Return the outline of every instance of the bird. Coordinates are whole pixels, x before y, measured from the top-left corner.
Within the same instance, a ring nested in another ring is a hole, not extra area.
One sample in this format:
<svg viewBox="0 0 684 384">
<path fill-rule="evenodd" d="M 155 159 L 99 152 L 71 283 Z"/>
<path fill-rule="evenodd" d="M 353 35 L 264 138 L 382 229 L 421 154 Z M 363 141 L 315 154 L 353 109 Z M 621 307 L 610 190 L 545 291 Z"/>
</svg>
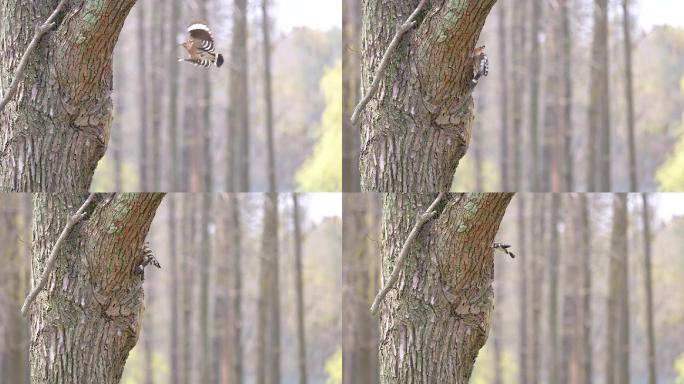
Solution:
<svg viewBox="0 0 684 384">
<path fill-rule="evenodd" d="M 471 81 L 471 87 L 473 88 L 477 85 L 479 81 L 482 76 L 488 76 L 489 70 L 489 59 L 485 52 L 485 45 L 476 48 L 473 52 L 474 64 L 473 73 L 473 77 Z"/>
<path fill-rule="evenodd" d="M 512 252 L 507 249 L 511 247 L 510 245 L 498 242 L 494 242 L 491 247 L 510 256 L 511 258 L 515 258 L 515 256 Z"/>
<path fill-rule="evenodd" d="M 224 62 L 224 58 L 222 54 L 215 52 L 215 43 L 210 29 L 205 22 L 199 21 L 193 21 L 187 28 L 189 35 L 188 39 L 184 42 L 180 44 L 184 47 L 190 57 L 178 60 L 180 61 L 186 61 L 202 67 L 208 68 L 213 64 L 220 68 Z"/>
</svg>

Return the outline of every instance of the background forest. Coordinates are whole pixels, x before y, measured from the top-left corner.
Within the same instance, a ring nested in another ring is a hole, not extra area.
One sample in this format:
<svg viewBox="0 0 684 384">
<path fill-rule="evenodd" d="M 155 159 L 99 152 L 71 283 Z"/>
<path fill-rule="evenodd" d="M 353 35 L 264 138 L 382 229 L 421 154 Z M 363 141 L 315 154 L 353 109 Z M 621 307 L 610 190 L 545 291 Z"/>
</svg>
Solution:
<svg viewBox="0 0 684 384">
<path fill-rule="evenodd" d="M 265 2 L 269 14 L 270 64 L 268 69 L 264 57 L 263 10 L 261 1 L 225 0 L 164 1 L 143 0 L 137 2 L 126 21 L 114 53 L 114 95 L 115 115 L 111 139 L 105 156 L 98 165 L 92 189 L 99 191 L 267 191 L 267 126 L 269 122 L 266 97 L 266 72 L 271 76 L 272 123 L 277 190 L 337 191 L 341 189 L 341 32 L 338 26 L 339 20 L 339 6 L 324 7 L 300 1 L 298 6 L 312 7 L 323 13 L 319 20 L 307 21 L 289 10 L 287 0 Z M 187 26 L 193 19 L 207 19 L 218 48 L 227 60 L 222 68 L 200 68 L 188 63 L 178 63 L 176 59 L 187 56 L 183 48 L 176 45 L 185 39 Z M 240 35 L 240 2 L 245 8 L 245 35 Z"/>
<path fill-rule="evenodd" d="M 203 370 L 208 369 L 210 382 L 235 382 L 239 366 L 245 383 L 255 382 L 259 369 L 271 372 L 275 364 L 280 370 L 281 383 L 300 383 L 298 351 L 299 342 L 298 329 L 296 242 L 292 194 L 280 194 L 278 200 L 276 265 L 263 248 L 272 236 L 273 227 L 264 218 L 263 208 L 268 201 L 265 194 L 169 194 L 165 198 L 153 222 L 147 240 L 163 269 L 146 268 L 144 281 L 145 307 L 143 330 L 127 361 L 122 383 L 171 383 L 174 376 L 180 382 L 203 383 Z M 306 355 L 305 370 L 310 383 L 336 383 L 341 381 L 341 297 L 341 199 L 337 194 L 299 194 L 299 218 L 301 237 L 301 267 Z M 0 242 L 3 246 L 0 261 L 4 267 L 0 271 L 0 377 L 12 383 L 28 383 L 28 323 L 18 312 L 30 285 L 31 197 L 27 194 L 0 194 Z M 278 335 L 281 347 L 279 355 L 267 347 L 265 360 L 259 359 L 259 308 L 266 310 L 266 345 L 275 345 L 268 335 Z M 277 282 L 265 291 L 260 287 L 265 278 Z M 207 198 L 213 208 L 209 216 L 202 214 Z M 209 356 L 201 352 L 204 339 L 209 343 Z M 177 306 L 173 306 L 173 297 L 177 297 Z M 235 319 L 236 313 L 241 313 L 239 322 Z"/>
<path fill-rule="evenodd" d="M 476 109 L 476 118 L 468 151 L 459 165 L 452 187 L 455 191 L 590 191 L 678 191 L 684 188 L 684 72 L 684 23 L 674 14 L 681 15 L 680 1 L 658 0 L 498 0 L 487 18 L 478 46 L 485 45 L 490 61 L 490 76 L 480 82 L 473 93 Z M 345 60 L 345 116 L 349 117 L 360 96 L 359 91 L 361 39 L 361 9 L 359 0 L 345 1 L 344 20 Z M 359 133 L 345 120 L 344 157 L 344 190 L 358 190 Z M 633 131 L 634 159 L 630 160 L 630 131 Z"/>
<path fill-rule="evenodd" d="M 491 332 L 476 361 L 471 383 L 571 383 L 606 382 L 606 371 L 614 371 L 617 383 L 646 383 L 649 376 L 649 320 L 653 322 L 654 371 L 659 383 L 679 383 L 684 381 L 684 307 L 680 293 L 684 287 L 684 260 L 681 256 L 684 238 L 684 194 L 649 194 L 646 222 L 642 195 L 584 194 L 517 194 L 506 212 L 495 240 L 512 245 L 515 259 L 496 252 L 494 286 L 496 301 Z M 368 310 L 380 284 L 379 248 L 384 240 L 379 226 L 382 204 L 378 195 L 356 195 L 353 199 L 345 197 L 344 219 L 345 249 L 343 256 L 344 311 L 343 318 L 344 379 L 347 384 L 378 375 L 378 321 Z M 647 306 L 648 289 L 652 290 L 652 310 Z M 646 284 L 646 271 L 650 268 L 652 279 Z M 366 241 L 353 243 L 346 240 L 360 237 Z M 651 233 L 646 243 L 645 233 Z"/>
</svg>

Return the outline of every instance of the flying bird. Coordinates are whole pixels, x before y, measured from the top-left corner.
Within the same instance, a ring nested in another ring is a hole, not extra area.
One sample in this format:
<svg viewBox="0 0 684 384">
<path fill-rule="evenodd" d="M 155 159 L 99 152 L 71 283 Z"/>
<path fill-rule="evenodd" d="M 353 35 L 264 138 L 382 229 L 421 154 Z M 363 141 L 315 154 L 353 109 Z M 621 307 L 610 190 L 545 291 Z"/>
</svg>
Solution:
<svg viewBox="0 0 684 384">
<path fill-rule="evenodd" d="M 210 28 L 204 22 L 198 21 L 193 21 L 187 29 L 190 37 L 184 42 L 180 44 L 185 48 L 188 53 L 189 57 L 178 61 L 185 61 L 207 68 L 213 63 L 218 67 L 223 66 L 224 60 L 223 55 L 215 52 L 215 45 Z"/>
<path fill-rule="evenodd" d="M 515 258 L 515 256 L 508 248 L 512 247 L 511 246 L 507 244 L 498 242 L 493 242 L 492 247 L 495 251 L 499 251 L 508 255 L 512 258 Z"/>
</svg>

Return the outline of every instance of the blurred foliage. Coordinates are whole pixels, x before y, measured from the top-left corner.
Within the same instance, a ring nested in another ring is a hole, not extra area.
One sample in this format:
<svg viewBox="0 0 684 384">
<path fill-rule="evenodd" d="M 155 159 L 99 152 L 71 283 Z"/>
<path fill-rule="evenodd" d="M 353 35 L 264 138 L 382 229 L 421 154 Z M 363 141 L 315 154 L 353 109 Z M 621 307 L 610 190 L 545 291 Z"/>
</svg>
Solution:
<svg viewBox="0 0 684 384">
<path fill-rule="evenodd" d="M 313 153 L 304 163 L 297 172 L 296 179 L 299 190 L 306 191 L 332 192 L 341 190 L 342 156 L 342 66 L 340 60 L 336 65 L 327 71 L 321 82 L 321 88 L 325 95 L 326 107 L 323 113 L 320 130 L 320 136 Z"/>
<path fill-rule="evenodd" d="M 338 347 L 334 354 L 326 361 L 325 366 L 325 370 L 328 375 L 328 380 L 327 378 L 326 384 L 342 384 L 342 351 L 340 347 Z"/>
<path fill-rule="evenodd" d="M 492 344 L 488 343 L 480 350 L 474 367 L 470 382 L 472 384 L 489 384 L 495 382 L 494 355 L 493 356 Z M 502 383 L 516 383 L 518 372 L 517 360 L 516 362 L 514 355 L 503 349 L 501 357 L 501 361 Z"/>
<path fill-rule="evenodd" d="M 682 121 L 679 129 L 681 136 L 679 141 L 675 148 L 674 152 L 667 160 L 657 171 L 656 177 L 658 181 L 661 190 L 667 192 L 684 191 L 684 116 L 682 116 Z M 681 80 L 681 94 L 684 94 L 684 77 Z"/>
<path fill-rule="evenodd" d="M 684 93 L 679 92 L 679 82 L 684 73 L 684 29 L 667 26 L 658 26 L 648 33 L 639 41 L 634 54 L 634 78 L 635 98 L 639 128 L 653 133 L 666 132 L 672 129 L 678 125 L 684 103 Z"/>
<path fill-rule="evenodd" d="M 452 185 L 451 190 L 460 192 L 467 191 L 476 191 L 476 171 L 474 158 L 472 154 L 466 155 L 459 163 Z M 482 164 L 482 175 L 483 191 L 495 191 L 499 190 L 498 184 L 499 176 L 498 168 L 492 160 L 483 159 Z"/>
<path fill-rule="evenodd" d="M 112 161 L 112 157 L 104 156 L 99 162 L 95 172 L 91 186 L 91 191 L 96 192 L 107 192 L 116 191 L 115 184 L 114 166 Z M 122 191 L 134 191 L 138 190 L 138 175 L 134 166 L 131 162 L 123 161 L 121 165 L 121 171 Z"/>
<path fill-rule="evenodd" d="M 145 383 L 144 355 L 143 346 L 143 340 L 139 339 L 137 346 L 133 348 L 129 354 L 121 380 L 121 384 L 141 384 Z M 152 369 L 154 377 L 153 382 L 157 383 L 168 382 L 168 378 L 170 369 L 164 353 L 153 352 L 152 361 Z"/>
<path fill-rule="evenodd" d="M 684 384 L 684 352 L 675 362 L 675 370 L 677 374 L 676 383 L 677 384 Z"/>
</svg>

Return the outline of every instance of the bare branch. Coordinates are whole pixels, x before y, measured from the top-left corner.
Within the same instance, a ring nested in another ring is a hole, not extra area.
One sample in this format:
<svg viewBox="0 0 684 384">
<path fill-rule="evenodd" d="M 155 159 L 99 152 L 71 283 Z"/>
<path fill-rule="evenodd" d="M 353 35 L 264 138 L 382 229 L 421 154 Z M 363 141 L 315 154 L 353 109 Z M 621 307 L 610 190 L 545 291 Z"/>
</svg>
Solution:
<svg viewBox="0 0 684 384">
<path fill-rule="evenodd" d="M 30 305 L 45 286 L 51 273 L 55 268 L 58 251 L 73 227 L 85 217 L 84 212 L 88 207 L 94 198 L 95 194 L 90 194 L 87 199 L 73 216 L 68 217 L 66 225 L 54 245 L 47 261 L 46 266 L 41 276 L 37 285 L 30 292 L 21 308 L 21 315 L 25 317 Z"/>
<path fill-rule="evenodd" d="M 6 105 L 14 95 L 16 93 L 19 84 L 23 77 L 28 61 L 29 56 L 37 46 L 42 36 L 55 26 L 54 20 L 58 14 L 66 4 L 67 0 L 61 0 L 55 9 L 46 21 L 41 25 L 37 26 L 33 37 L 22 57 L 18 66 L 16 69 L 12 83 L 6 93 L 0 101 L 0 111 L 2 111 Z"/>
<path fill-rule="evenodd" d="M 370 309 L 373 316 L 377 313 L 379 306 L 384 298 L 391 289 L 398 279 L 400 273 L 403 268 L 410 246 L 417 236 L 420 230 L 424 224 L 435 216 L 436 212 L 436 207 L 446 194 L 445 192 L 441 192 L 425 212 L 421 214 L 416 218 L 416 222 L 405 242 L 401 250 L 393 271 L 385 285 L 376 296 Z"/>
<path fill-rule="evenodd" d="M 386 50 L 382 58 L 371 85 L 368 91 L 357 105 L 352 115 L 351 120 L 352 126 L 356 127 L 360 119 L 360 115 L 363 111 L 368 103 L 374 96 L 378 89 L 389 62 L 389 58 L 396 48 L 405 33 L 416 25 L 415 19 L 424 6 L 427 2 L 427 0 L 422 0 L 417 7 L 405 22 L 398 28 L 396 33 Z"/>
</svg>

